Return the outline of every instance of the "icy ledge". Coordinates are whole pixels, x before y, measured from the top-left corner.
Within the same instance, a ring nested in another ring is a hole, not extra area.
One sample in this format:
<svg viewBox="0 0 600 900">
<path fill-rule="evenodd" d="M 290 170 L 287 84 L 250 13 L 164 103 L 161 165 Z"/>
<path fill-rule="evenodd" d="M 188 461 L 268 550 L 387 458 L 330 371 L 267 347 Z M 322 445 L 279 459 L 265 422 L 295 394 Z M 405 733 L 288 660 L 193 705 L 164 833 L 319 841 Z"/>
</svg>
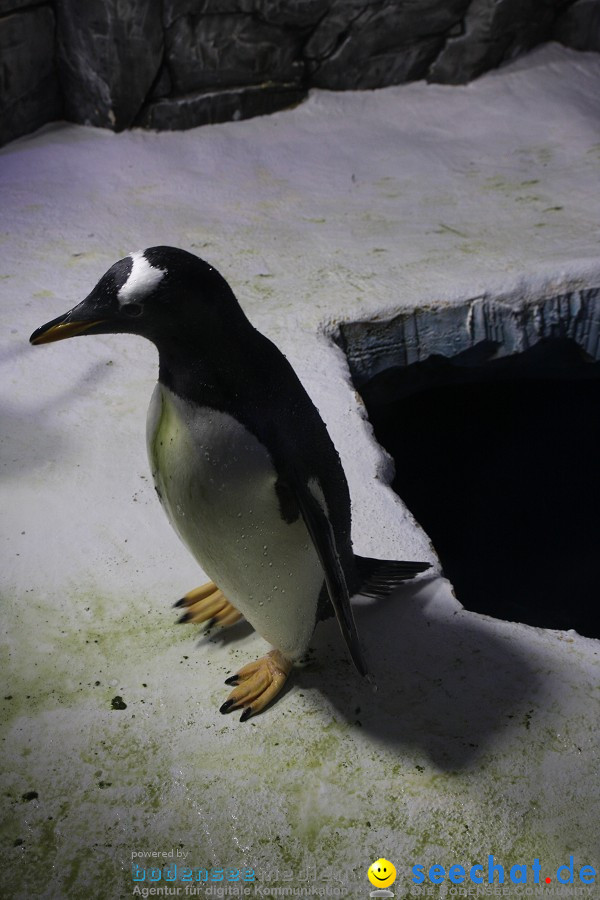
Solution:
<svg viewBox="0 0 600 900">
<path fill-rule="evenodd" d="M 459 303 L 434 305 L 399 313 L 389 320 L 339 324 L 337 339 L 347 356 L 354 383 L 358 387 L 378 374 L 393 366 L 407 366 L 422 361 L 435 354 L 450 357 L 472 350 L 481 344 L 493 345 L 495 358 L 520 353 L 547 338 L 565 338 L 574 340 L 591 359 L 600 359 L 600 287 L 589 287 L 542 299 L 524 301 L 517 297 L 494 298 L 482 296 Z"/>
</svg>

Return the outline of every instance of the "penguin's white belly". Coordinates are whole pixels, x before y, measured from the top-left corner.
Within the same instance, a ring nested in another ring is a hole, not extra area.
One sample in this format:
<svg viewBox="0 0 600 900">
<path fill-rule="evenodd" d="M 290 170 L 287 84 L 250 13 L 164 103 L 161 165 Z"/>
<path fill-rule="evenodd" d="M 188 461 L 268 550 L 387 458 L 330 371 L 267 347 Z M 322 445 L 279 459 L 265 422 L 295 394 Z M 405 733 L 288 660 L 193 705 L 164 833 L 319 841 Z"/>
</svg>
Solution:
<svg viewBox="0 0 600 900">
<path fill-rule="evenodd" d="M 148 452 L 156 488 L 172 525 L 206 572 L 230 601 L 265 639 L 291 659 L 298 658 L 306 650 L 315 625 L 317 601 L 323 582 L 323 572 L 302 517 L 289 525 L 282 518 L 275 488 L 277 473 L 267 449 L 231 415 L 183 400 L 158 383 L 149 407 L 147 429 Z"/>
</svg>

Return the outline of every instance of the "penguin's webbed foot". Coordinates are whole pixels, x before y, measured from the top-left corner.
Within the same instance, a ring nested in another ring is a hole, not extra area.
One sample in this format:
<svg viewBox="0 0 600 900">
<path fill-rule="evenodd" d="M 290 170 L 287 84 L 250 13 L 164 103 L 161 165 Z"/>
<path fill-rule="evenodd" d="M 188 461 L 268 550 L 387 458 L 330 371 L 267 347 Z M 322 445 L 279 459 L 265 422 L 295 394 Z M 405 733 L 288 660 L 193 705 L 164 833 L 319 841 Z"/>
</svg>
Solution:
<svg viewBox="0 0 600 900">
<path fill-rule="evenodd" d="M 235 675 L 227 679 L 225 683 L 231 685 L 236 685 L 226 701 L 220 708 L 220 713 L 226 713 L 241 707 L 245 707 L 239 721 L 244 721 L 261 711 L 276 697 L 283 687 L 292 668 L 292 662 L 285 657 L 279 650 L 273 650 L 256 661 L 246 665 Z"/>
<path fill-rule="evenodd" d="M 234 624 L 242 618 L 242 614 L 230 603 L 219 588 L 213 582 L 209 582 L 191 591 L 173 605 L 177 608 L 182 607 L 186 610 L 177 622 L 197 624 L 209 621 L 209 626 L 216 624 L 223 626 L 229 626 Z"/>
</svg>

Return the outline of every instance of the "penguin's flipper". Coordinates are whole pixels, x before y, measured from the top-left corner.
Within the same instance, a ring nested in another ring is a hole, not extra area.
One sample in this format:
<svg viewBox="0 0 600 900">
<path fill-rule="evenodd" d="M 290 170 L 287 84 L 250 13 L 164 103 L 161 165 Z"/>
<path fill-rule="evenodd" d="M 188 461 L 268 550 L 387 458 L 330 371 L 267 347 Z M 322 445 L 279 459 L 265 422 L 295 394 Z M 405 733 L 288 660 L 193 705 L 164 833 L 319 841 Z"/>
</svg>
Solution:
<svg viewBox="0 0 600 900">
<path fill-rule="evenodd" d="M 219 624 L 226 627 L 234 624 L 242 618 L 242 614 L 228 601 L 220 589 L 212 582 L 208 582 L 200 587 L 190 591 L 174 604 L 175 608 L 184 607 L 185 611 L 179 619 L 177 623 L 187 623 L 198 624 L 209 620 L 209 625 Z"/>
<path fill-rule="evenodd" d="M 323 569 L 328 593 L 351 657 L 359 673 L 368 678 L 368 670 L 359 641 L 355 622 L 351 607 L 349 593 L 333 530 L 328 518 L 318 500 L 312 493 L 308 485 L 300 483 L 295 485 L 295 492 L 300 510 Z"/>
<path fill-rule="evenodd" d="M 235 685 L 234 689 L 220 708 L 220 713 L 226 713 L 241 707 L 245 707 L 239 721 L 245 721 L 265 708 L 282 689 L 292 668 L 292 661 L 288 659 L 278 650 L 273 650 L 256 661 L 246 665 L 235 675 L 227 679 L 225 683 L 231 685 Z"/>
</svg>

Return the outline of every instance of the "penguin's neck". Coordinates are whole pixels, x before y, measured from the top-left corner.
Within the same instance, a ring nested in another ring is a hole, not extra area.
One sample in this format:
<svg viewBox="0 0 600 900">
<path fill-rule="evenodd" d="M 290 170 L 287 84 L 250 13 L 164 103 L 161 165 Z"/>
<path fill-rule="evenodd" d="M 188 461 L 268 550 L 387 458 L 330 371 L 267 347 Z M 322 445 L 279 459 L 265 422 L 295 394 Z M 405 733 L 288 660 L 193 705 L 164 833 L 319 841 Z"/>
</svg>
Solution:
<svg viewBox="0 0 600 900">
<path fill-rule="evenodd" d="M 260 345 L 262 336 L 247 322 L 248 328 L 236 328 L 234 332 L 223 334 L 211 333 L 209 341 L 204 335 L 191 333 L 175 338 L 166 338 L 156 341 L 159 354 L 159 382 L 182 398 L 200 404 L 225 410 L 237 404 L 243 395 L 253 391 L 253 384 L 259 371 L 250 356 L 248 344 L 254 347 Z"/>
</svg>

